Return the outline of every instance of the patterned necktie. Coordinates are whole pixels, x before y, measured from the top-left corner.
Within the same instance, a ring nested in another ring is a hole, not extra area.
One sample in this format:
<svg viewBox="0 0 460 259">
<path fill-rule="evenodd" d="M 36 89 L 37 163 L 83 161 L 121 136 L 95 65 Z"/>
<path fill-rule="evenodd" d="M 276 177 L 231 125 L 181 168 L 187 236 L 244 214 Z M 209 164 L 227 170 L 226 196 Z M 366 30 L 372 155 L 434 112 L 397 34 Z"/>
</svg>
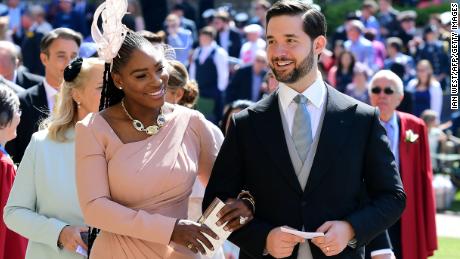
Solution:
<svg viewBox="0 0 460 259">
<path fill-rule="evenodd" d="M 292 135 L 295 146 L 299 156 L 303 163 L 306 160 L 307 154 L 313 141 L 312 136 L 311 122 L 310 115 L 307 109 L 307 105 L 308 99 L 303 95 L 299 94 L 293 99 L 297 104 L 297 108 L 295 113 L 292 131 Z"/>
</svg>

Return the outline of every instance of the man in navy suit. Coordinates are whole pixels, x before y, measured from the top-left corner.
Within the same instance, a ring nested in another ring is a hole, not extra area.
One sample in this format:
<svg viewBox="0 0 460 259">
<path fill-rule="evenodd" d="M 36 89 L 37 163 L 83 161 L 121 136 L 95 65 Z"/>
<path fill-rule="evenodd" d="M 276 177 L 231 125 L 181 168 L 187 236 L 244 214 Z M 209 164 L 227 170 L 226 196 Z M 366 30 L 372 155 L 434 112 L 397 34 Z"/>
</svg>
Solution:
<svg viewBox="0 0 460 259">
<path fill-rule="evenodd" d="M 43 38 L 40 45 L 41 52 L 40 58 L 45 68 L 45 79 L 40 83 L 19 94 L 20 104 L 22 112 L 21 121 L 17 128 L 17 134 L 19 137 L 9 142 L 6 146 L 8 152 L 16 163 L 20 162 L 33 133 L 37 131 L 39 127 L 39 123 L 48 116 L 53 109 L 58 91 L 63 80 L 63 73 L 65 68 L 71 60 L 77 56 L 82 39 L 80 34 L 68 28 L 59 28 L 52 31 Z"/>
<path fill-rule="evenodd" d="M 203 208 L 207 208 L 214 198 L 218 197 L 229 204 L 228 208 L 239 207 L 243 201 L 252 210 L 254 202 L 253 219 L 240 218 L 239 223 L 245 226 L 230 235 L 230 240 L 240 247 L 240 258 L 288 258 L 317 259 L 330 257 L 359 259 L 364 258 L 364 245 L 381 233 L 399 218 L 405 206 L 406 198 L 394 158 L 384 129 L 380 124 L 377 109 L 357 101 L 339 92 L 324 83 L 318 70 L 318 57 L 326 46 L 326 24 L 324 15 L 316 9 L 300 1 L 286 0 L 277 2 L 267 11 L 267 52 L 270 67 L 280 83 L 279 89 L 253 106 L 233 116 L 227 135 L 215 163 L 204 197 Z M 282 226 L 310 232 L 323 232 L 325 236 L 306 241 L 282 230 Z M 241 190 L 249 191 L 254 201 L 249 202 L 251 197 L 235 201 L 238 195 L 250 196 Z"/>
</svg>

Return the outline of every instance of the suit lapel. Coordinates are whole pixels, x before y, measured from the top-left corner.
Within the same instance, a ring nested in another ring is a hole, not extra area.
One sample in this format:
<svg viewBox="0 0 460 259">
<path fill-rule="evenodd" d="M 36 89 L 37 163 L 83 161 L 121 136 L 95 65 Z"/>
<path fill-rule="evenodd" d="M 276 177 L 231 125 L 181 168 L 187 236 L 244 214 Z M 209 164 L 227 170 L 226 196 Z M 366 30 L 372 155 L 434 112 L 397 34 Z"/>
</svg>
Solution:
<svg viewBox="0 0 460 259">
<path fill-rule="evenodd" d="M 41 83 L 37 85 L 37 88 L 34 92 L 31 97 L 33 99 L 34 109 L 35 109 L 46 116 L 50 113 L 48 105 L 47 97 L 45 89 L 44 84 L 42 81 Z"/>
<path fill-rule="evenodd" d="M 261 150 L 266 150 L 268 153 L 271 159 L 266 161 L 268 163 L 271 161 L 276 164 L 280 173 L 294 190 L 301 194 L 302 190 L 294 170 L 289 153 L 283 129 L 278 100 L 278 93 L 277 91 L 261 101 L 255 106 L 251 110 L 256 113 L 251 121 L 254 134 L 259 139 L 263 146 Z"/>
<path fill-rule="evenodd" d="M 352 105 L 344 99 L 338 91 L 327 85 L 327 97 L 326 110 L 318 144 L 312 167 L 310 173 L 305 190 L 304 196 L 306 196 L 314 190 L 319 184 L 331 165 L 334 164 L 334 160 L 337 156 L 337 153 L 341 150 L 344 140 L 346 140 L 351 130 L 352 121 L 355 113 L 357 104 Z"/>
</svg>

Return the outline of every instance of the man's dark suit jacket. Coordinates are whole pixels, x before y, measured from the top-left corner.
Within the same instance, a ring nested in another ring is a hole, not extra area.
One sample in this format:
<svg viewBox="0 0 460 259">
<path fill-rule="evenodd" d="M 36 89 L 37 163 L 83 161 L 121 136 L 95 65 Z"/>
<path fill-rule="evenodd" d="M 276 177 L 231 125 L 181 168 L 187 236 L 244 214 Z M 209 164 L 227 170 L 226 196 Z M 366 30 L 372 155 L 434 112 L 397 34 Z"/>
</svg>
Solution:
<svg viewBox="0 0 460 259">
<path fill-rule="evenodd" d="M 252 93 L 253 73 L 253 69 L 251 65 L 248 65 L 237 70 L 226 90 L 226 102 L 229 103 L 236 100 L 243 99 L 248 100 L 252 100 Z M 262 71 L 262 78 L 266 75 L 266 71 Z"/>
<path fill-rule="evenodd" d="M 6 149 L 13 159 L 15 163 L 19 163 L 22 159 L 25 150 L 31 138 L 32 134 L 38 130 L 39 124 L 42 120 L 48 116 L 49 111 L 45 89 L 43 83 L 34 86 L 19 94 L 20 104 L 22 111 L 21 120 L 17 128 L 17 137 L 6 145 Z"/>
<path fill-rule="evenodd" d="M 228 52 L 228 55 L 237 58 L 239 58 L 242 44 L 242 37 L 237 31 L 233 29 L 229 29 L 229 44 L 227 52 Z M 222 32 L 218 32 L 216 36 L 216 43 L 220 46 L 221 46 L 220 39 L 220 33 Z"/>
<path fill-rule="evenodd" d="M 25 68 L 18 68 L 17 70 L 17 74 L 16 81 L 15 83 L 24 88 L 27 89 L 40 83 L 43 82 L 44 78 L 44 77 L 30 73 L 26 71 L 25 72 Z"/>
<path fill-rule="evenodd" d="M 269 255 L 263 256 L 267 236 L 273 228 L 286 225 L 299 230 L 314 231 L 326 221 L 335 220 L 344 220 L 352 224 L 357 242 L 356 250 L 347 246 L 343 252 L 333 258 L 364 258 L 364 245 L 391 225 L 399 218 L 405 206 L 405 195 L 393 155 L 390 149 L 384 128 L 380 124 L 377 110 L 342 94 L 328 85 L 324 120 L 312 168 L 304 192 L 301 188 L 291 162 L 282 125 L 277 91 L 253 106 L 240 112 L 233 117 L 229 130 L 214 165 L 204 198 L 203 208 L 207 208 L 215 197 L 225 200 L 236 197 L 241 190 L 248 190 L 255 198 L 255 218 L 245 226 L 231 235 L 230 240 L 240 247 L 240 258 L 273 258 Z M 320 249 L 310 243 L 313 259 L 327 258 Z M 366 202 L 362 194 L 366 189 L 372 202 Z M 289 258 L 297 258 L 297 247 Z"/>
</svg>

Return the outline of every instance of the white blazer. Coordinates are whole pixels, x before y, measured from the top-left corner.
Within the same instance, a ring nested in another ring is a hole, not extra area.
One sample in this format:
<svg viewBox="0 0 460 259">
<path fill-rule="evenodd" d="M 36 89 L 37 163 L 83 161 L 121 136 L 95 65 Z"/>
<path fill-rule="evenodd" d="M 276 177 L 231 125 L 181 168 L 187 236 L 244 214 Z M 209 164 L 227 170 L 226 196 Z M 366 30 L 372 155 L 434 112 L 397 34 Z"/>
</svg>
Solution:
<svg viewBox="0 0 460 259">
<path fill-rule="evenodd" d="M 30 142 L 18 170 L 3 216 L 6 224 L 10 229 L 29 239 L 26 255 L 26 259 L 78 259 L 85 257 L 58 248 L 57 243 L 60 232 L 67 225 L 75 225 L 84 226 L 83 217 L 78 203 L 75 179 L 75 157 L 74 130 L 70 129 L 67 134 L 73 141 L 62 143 L 52 141 L 48 136 L 48 131 L 44 130 L 34 133 Z"/>
</svg>

